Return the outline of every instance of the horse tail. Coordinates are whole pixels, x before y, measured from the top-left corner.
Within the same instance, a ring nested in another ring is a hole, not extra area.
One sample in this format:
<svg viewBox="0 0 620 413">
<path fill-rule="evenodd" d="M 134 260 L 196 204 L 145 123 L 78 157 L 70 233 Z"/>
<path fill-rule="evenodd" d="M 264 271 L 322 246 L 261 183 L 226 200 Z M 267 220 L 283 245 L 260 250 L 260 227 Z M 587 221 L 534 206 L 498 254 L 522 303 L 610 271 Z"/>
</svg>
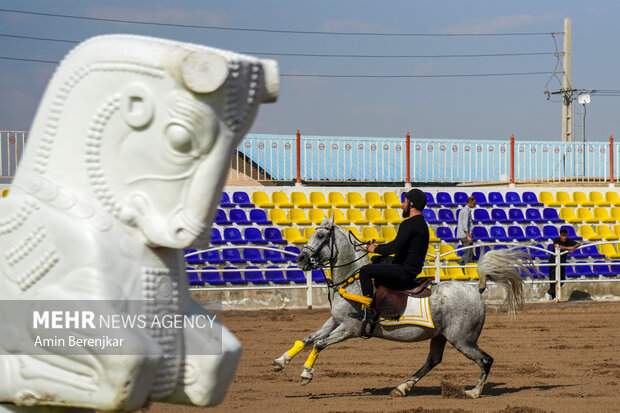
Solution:
<svg viewBox="0 0 620 413">
<path fill-rule="evenodd" d="M 483 255 L 478 264 L 478 273 L 479 279 L 478 286 L 480 294 L 486 289 L 487 278 L 503 286 L 507 294 L 502 309 L 506 309 L 508 313 L 512 316 L 516 315 L 517 310 L 523 308 L 524 298 L 524 288 L 521 274 L 536 273 L 534 265 L 530 257 L 523 249 L 512 248 L 508 249 L 500 249 L 492 250 Z"/>
</svg>

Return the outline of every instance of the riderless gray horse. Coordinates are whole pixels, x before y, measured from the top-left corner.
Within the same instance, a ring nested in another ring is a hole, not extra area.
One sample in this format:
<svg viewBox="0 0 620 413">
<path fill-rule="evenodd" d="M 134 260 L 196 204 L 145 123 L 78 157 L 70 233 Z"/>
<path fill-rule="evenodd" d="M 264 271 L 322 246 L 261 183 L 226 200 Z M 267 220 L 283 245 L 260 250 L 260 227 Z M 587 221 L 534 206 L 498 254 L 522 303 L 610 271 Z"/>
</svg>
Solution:
<svg viewBox="0 0 620 413">
<path fill-rule="evenodd" d="M 523 251 L 512 249 L 500 249 L 487 252 L 478 263 L 479 286 L 457 281 L 446 281 L 432 286 L 430 298 L 430 311 L 435 328 L 412 325 L 397 325 L 385 326 L 378 323 L 373 332 L 373 337 L 402 342 L 413 342 L 430 340 L 430 351 L 424 365 L 412 376 L 392 390 L 391 396 L 405 396 L 421 378 L 441 362 L 445 346 L 448 341 L 458 350 L 482 369 L 476 387 L 465 392 L 471 398 L 479 398 L 494 359 L 477 346 L 477 340 L 482 330 L 485 318 L 485 305 L 481 294 L 486 287 L 486 280 L 490 279 L 504 287 L 507 292 L 504 305 L 513 316 L 523 303 L 523 284 L 520 272 L 534 271 L 529 258 Z M 356 241 L 350 233 L 333 224 L 333 219 L 325 219 L 317 229 L 302 250 L 297 261 L 299 267 L 305 271 L 325 266 L 332 267 L 330 288 L 334 290 L 331 311 L 332 316 L 317 330 L 300 341 L 296 341 L 293 347 L 271 364 L 276 371 L 282 370 L 304 347 L 313 344 L 313 349 L 304 366 L 301 376 L 303 385 L 312 381 L 315 359 L 325 347 L 362 335 L 362 321 L 353 318 L 348 315 L 360 311 L 361 304 L 342 297 L 342 285 L 346 283 L 347 294 L 361 294 L 360 281 L 352 276 L 362 267 L 370 262 L 362 243 Z"/>
</svg>

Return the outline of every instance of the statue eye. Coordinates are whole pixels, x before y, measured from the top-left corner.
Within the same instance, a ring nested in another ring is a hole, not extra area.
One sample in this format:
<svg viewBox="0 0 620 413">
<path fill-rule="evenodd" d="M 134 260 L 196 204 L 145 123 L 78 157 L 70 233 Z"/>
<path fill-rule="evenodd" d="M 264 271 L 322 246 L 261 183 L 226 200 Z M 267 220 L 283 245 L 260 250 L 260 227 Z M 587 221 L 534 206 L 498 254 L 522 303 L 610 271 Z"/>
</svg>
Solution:
<svg viewBox="0 0 620 413">
<path fill-rule="evenodd" d="M 325 237 L 326 234 L 323 232 L 317 232 L 317 237 L 320 239 L 326 238 Z"/>
<path fill-rule="evenodd" d="M 191 132 L 185 127 L 181 125 L 177 124 L 170 124 L 166 129 L 166 136 L 170 145 L 172 149 L 183 154 L 188 154 L 192 151 L 193 147 L 193 137 Z"/>
</svg>

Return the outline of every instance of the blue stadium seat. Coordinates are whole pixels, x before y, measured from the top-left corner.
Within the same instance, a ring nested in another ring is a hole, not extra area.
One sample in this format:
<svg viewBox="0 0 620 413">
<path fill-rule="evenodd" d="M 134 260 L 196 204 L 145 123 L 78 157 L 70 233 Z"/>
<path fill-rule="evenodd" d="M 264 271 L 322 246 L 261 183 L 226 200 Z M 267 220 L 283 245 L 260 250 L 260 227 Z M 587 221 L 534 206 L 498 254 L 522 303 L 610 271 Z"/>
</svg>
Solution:
<svg viewBox="0 0 620 413">
<path fill-rule="evenodd" d="M 231 222 L 240 226 L 251 225 L 252 223 L 249 219 L 248 221 L 245 211 L 241 209 L 237 208 L 233 209 L 229 209 L 229 217 Z"/>
<path fill-rule="evenodd" d="M 188 257 L 185 257 L 185 262 L 188 264 L 201 264 L 205 262 L 205 261 L 200 253 L 196 254 L 197 250 L 195 249 L 185 249 L 184 251 L 184 255 L 192 254 L 194 254 Z"/>
<path fill-rule="evenodd" d="M 226 215 L 225 211 L 222 209 L 218 208 L 216 214 L 214 221 L 215 224 L 220 225 L 229 225 L 232 223 L 231 222 Z"/>
<path fill-rule="evenodd" d="M 522 228 L 519 226 L 516 226 L 512 225 L 508 227 L 508 237 L 515 240 L 516 241 L 524 241 L 528 239 L 525 235 Z"/>
<path fill-rule="evenodd" d="M 195 272 L 193 267 L 186 267 L 186 273 L 188 278 L 188 282 L 190 286 L 202 286 L 205 284 L 204 283 L 200 277 L 199 273 Z"/>
<path fill-rule="evenodd" d="M 525 212 L 525 218 L 531 222 L 538 223 L 545 223 L 548 221 L 542 217 L 541 214 L 540 210 L 537 208 L 527 208 Z"/>
<path fill-rule="evenodd" d="M 285 276 L 286 278 L 289 282 L 300 283 L 306 283 L 306 279 L 303 272 L 298 267 L 294 266 L 288 266 L 285 272 Z"/>
<path fill-rule="evenodd" d="M 574 266 L 573 265 L 569 263 L 570 264 L 564 265 L 565 269 L 565 274 L 566 278 L 578 278 L 581 276 L 575 270 Z"/>
<path fill-rule="evenodd" d="M 548 260 L 549 256 L 548 252 L 537 249 L 529 249 L 530 256 L 535 259 L 544 260 Z M 543 248 L 545 247 L 541 244 L 535 244 L 534 246 L 539 248 Z"/>
<path fill-rule="evenodd" d="M 446 208 L 443 208 L 438 210 L 437 214 L 437 218 L 439 222 L 442 222 L 448 224 L 455 224 L 459 221 L 457 219 L 451 210 Z"/>
<path fill-rule="evenodd" d="M 549 278 L 549 266 L 547 265 L 542 265 L 538 267 L 536 267 L 539 273 L 539 278 Z"/>
<path fill-rule="evenodd" d="M 488 199 L 489 204 L 494 206 L 501 207 L 506 207 L 510 205 L 506 202 L 505 202 L 503 197 L 501 193 L 496 191 L 489 192 Z"/>
<path fill-rule="evenodd" d="M 427 198 L 427 202 L 426 206 L 430 208 L 433 208 L 439 206 L 437 202 L 435 200 L 433 196 L 430 192 L 425 192 L 425 194 Z"/>
<path fill-rule="evenodd" d="M 610 264 L 611 272 L 611 273 L 617 276 L 618 275 L 620 275 L 620 261 L 612 261 L 611 266 Z"/>
<path fill-rule="evenodd" d="M 255 205 L 251 202 L 249 195 L 246 192 L 242 191 L 234 191 L 233 194 L 232 198 L 232 202 L 242 208 L 254 208 Z"/>
<path fill-rule="evenodd" d="M 225 244 L 226 242 L 222 237 L 220 230 L 216 228 L 211 227 L 211 236 L 210 243 L 214 245 L 217 244 Z"/>
<path fill-rule="evenodd" d="M 442 206 L 448 208 L 457 206 L 452 200 L 452 198 L 449 193 L 445 192 L 438 192 L 436 196 L 436 201 L 439 206 Z"/>
<path fill-rule="evenodd" d="M 319 269 L 316 269 L 311 272 L 312 281 L 316 283 L 325 283 L 326 281 L 325 275 L 324 275 L 323 271 Z"/>
<path fill-rule="evenodd" d="M 226 261 L 222 259 L 218 250 L 210 250 L 202 253 L 203 257 L 207 263 L 212 264 L 222 264 Z"/>
<path fill-rule="evenodd" d="M 528 204 L 521 200 L 521 196 L 518 193 L 513 191 L 510 191 L 505 194 L 506 202 L 509 206 L 518 207 L 526 206 Z"/>
<path fill-rule="evenodd" d="M 263 250 L 264 258 L 268 261 L 272 263 L 283 263 L 288 261 L 288 260 L 284 258 L 282 253 L 277 251 L 269 250 Z"/>
<path fill-rule="evenodd" d="M 236 271 L 222 271 L 222 279 L 226 282 L 232 284 L 244 284 L 246 283 L 237 267 L 226 267 L 223 269 L 228 270 L 238 270 Z"/>
<path fill-rule="evenodd" d="M 423 215 L 427 224 L 437 224 L 441 222 L 442 221 L 438 220 L 433 210 L 425 208 L 422 212 Z"/>
<path fill-rule="evenodd" d="M 247 242 L 242 238 L 240 230 L 236 228 L 230 228 L 230 227 L 224 229 L 223 236 L 224 241 L 234 244 L 244 244 Z"/>
<path fill-rule="evenodd" d="M 502 242 L 508 242 L 512 239 L 508 237 L 507 234 L 505 230 L 502 226 L 492 226 L 490 229 L 489 234 L 494 240 Z"/>
<path fill-rule="evenodd" d="M 537 195 L 533 192 L 529 191 L 526 191 L 522 193 L 523 202 L 532 207 L 540 207 L 544 205 L 538 200 L 538 199 Z"/>
<path fill-rule="evenodd" d="M 545 238 L 551 241 L 556 238 L 559 237 L 559 232 L 557 228 L 555 226 L 551 225 L 544 225 L 543 228 L 542 233 Z"/>
<path fill-rule="evenodd" d="M 472 235 L 474 239 L 474 240 L 478 240 L 484 242 L 489 242 L 493 240 L 493 238 L 489 236 L 489 234 L 486 228 L 480 226 L 476 226 L 472 228 Z"/>
<path fill-rule="evenodd" d="M 268 261 L 261 254 L 260 250 L 255 248 L 244 248 L 242 254 L 243 259 L 254 264 L 265 263 Z"/>
<path fill-rule="evenodd" d="M 460 240 L 454 236 L 452 231 L 450 228 L 446 227 L 437 227 L 435 230 L 437 237 L 444 241 L 450 243 L 457 242 Z"/>
<path fill-rule="evenodd" d="M 265 228 L 264 235 L 265 240 L 269 242 L 269 243 L 278 244 L 285 244 L 288 242 L 282 238 L 282 235 L 280 230 L 276 228 L 272 227 Z"/>
<path fill-rule="evenodd" d="M 249 282 L 253 284 L 265 284 L 269 282 L 264 278 L 263 271 L 258 271 L 260 267 L 254 266 L 247 266 L 243 272 L 243 276 L 246 282 Z M 254 271 L 247 271 L 252 270 Z"/>
<path fill-rule="evenodd" d="M 543 219 L 547 222 L 556 223 L 564 223 L 565 221 L 559 217 L 557 210 L 555 208 L 547 207 L 548 208 L 543 208 L 542 215 Z"/>
<path fill-rule="evenodd" d="M 598 277 L 598 273 L 593 272 L 591 265 L 588 263 L 583 261 L 579 261 L 574 265 L 575 273 L 578 275 L 588 277 Z"/>
<path fill-rule="evenodd" d="M 530 222 L 525 217 L 523 213 L 520 209 L 515 208 L 511 208 L 508 212 L 508 217 L 512 222 L 517 223 L 521 223 L 521 224 Z"/>
<path fill-rule="evenodd" d="M 222 251 L 222 258 L 227 262 L 232 264 L 243 263 L 247 262 L 247 260 L 241 257 L 239 250 L 235 249 L 225 249 L 223 250 Z"/>
<path fill-rule="evenodd" d="M 266 270 L 265 271 L 265 279 L 270 282 L 278 284 L 288 283 L 288 281 L 285 277 L 283 272 L 279 267 L 275 266 L 268 266 Z"/>
<path fill-rule="evenodd" d="M 476 205 L 481 207 L 485 207 L 492 206 L 492 204 L 488 202 L 486 196 L 483 192 L 475 191 L 473 193 L 472 191 L 472 196 L 476 196 Z"/>
<path fill-rule="evenodd" d="M 611 270 L 609 265 L 604 261 L 596 261 L 592 263 L 593 273 L 605 277 L 614 277 L 618 274 L 615 273 Z"/>
<path fill-rule="evenodd" d="M 267 244 L 268 242 L 267 240 L 262 237 L 261 231 L 257 228 L 252 227 L 248 227 L 244 229 L 244 233 L 243 238 L 244 238 L 246 242 L 256 244 Z"/>
<path fill-rule="evenodd" d="M 272 221 L 269 220 L 265 211 L 261 209 L 252 209 L 249 213 L 249 220 L 258 225 L 273 225 Z"/>
<path fill-rule="evenodd" d="M 464 206 L 468 197 L 467 193 L 459 191 L 458 191 L 453 194 L 454 203 L 458 206 Z"/>
<path fill-rule="evenodd" d="M 301 252 L 299 248 L 295 246 L 286 246 L 284 249 L 285 251 L 290 252 L 296 254 L 295 256 L 290 254 L 283 254 L 285 259 L 286 259 L 291 262 L 295 262 L 297 258 L 297 257 L 300 253 Z"/>
<path fill-rule="evenodd" d="M 213 271 L 217 268 L 210 266 L 208 267 L 203 267 L 202 270 L 209 270 L 206 272 L 201 272 L 201 277 L 204 282 L 213 285 L 221 285 L 226 283 L 222 279 L 219 271 Z"/>
<path fill-rule="evenodd" d="M 579 241 L 583 240 L 583 238 L 577 235 L 573 227 L 569 225 L 563 225 L 559 228 L 562 229 L 566 229 L 568 233 L 568 237 L 571 239 Z"/>
<path fill-rule="evenodd" d="M 473 213 L 473 219 L 474 223 L 491 224 L 495 223 L 495 220 L 490 217 L 489 213 L 486 209 L 482 209 L 476 208 Z"/>
<path fill-rule="evenodd" d="M 229 196 L 226 192 L 222 192 L 221 200 L 220 201 L 219 206 L 225 208 L 231 208 L 236 206 L 237 205 L 232 202 L 231 203 Z"/>
<path fill-rule="evenodd" d="M 503 209 L 497 208 L 493 208 L 491 211 L 491 218 L 495 220 L 496 222 L 501 223 L 511 223 L 512 221 L 508 218 L 505 210 Z"/>
<path fill-rule="evenodd" d="M 595 245 L 588 245 L 579 248 L 575 250 L 574 256 L 578 256 L 578 254 L 582 256 L 584 258 L 601 259 L 605 258 L 605 255 L 600 253 Z"/>
<path fill-rule="evenodd" d="M 525 227 L 525 235 L 528 239 L 538 241 L 542 241 L 547 239 L 543 236 L 540 230 L 537 226 L 533 225 L 529 225 Z"/>
</svg>

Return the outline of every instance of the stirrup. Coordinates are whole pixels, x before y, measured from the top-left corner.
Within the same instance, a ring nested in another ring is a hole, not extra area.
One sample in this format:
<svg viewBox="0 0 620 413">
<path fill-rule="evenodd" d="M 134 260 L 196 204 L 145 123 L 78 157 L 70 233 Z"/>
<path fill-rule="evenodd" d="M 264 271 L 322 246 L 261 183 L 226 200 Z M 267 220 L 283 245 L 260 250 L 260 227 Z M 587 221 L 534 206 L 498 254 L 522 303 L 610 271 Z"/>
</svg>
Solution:
<svg viewBox="0 0 620 413">
<path fill-rule="evenodd" d="M 374 318 L 372 309 L 368 307 L 367 307 L 361 310 L 361 312 L 353 313 L 348 313 L 349 317 L 356 319 L 360 321 L 364 321 L 369 324 L 374 323 L 376 322 Z"/>
</svg>

